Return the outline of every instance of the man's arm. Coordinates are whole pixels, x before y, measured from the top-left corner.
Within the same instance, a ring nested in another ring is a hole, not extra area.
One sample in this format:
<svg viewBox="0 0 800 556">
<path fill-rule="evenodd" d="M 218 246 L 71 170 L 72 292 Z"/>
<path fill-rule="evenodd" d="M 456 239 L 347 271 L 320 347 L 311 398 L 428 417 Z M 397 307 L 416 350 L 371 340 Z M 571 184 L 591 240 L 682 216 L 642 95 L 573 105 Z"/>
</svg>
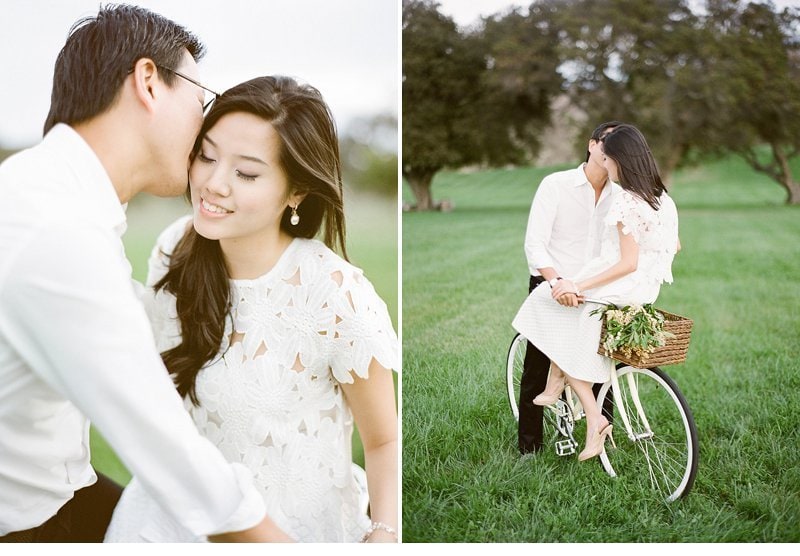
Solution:
<svg viewBox="0 0 800 556">
<path fill-rule="evenodd" d="M 546 281 L 550 282 L 561 276 L 555 267 L 555 262 L 547 249 L 552 233 L 559 201 L 557 189 L 545 179 L 540 185 L 534 197 L 529 215 L 525 241 L 525 251 L 530 273 L 534 275 L 538 272 Z M 577 295 L 567 294 L 556 299 L 560 304 L 574 307 L 578 305 Z"/>
<path fill-rule="evenodd" d="M 20 355 L 40 378 L 77 406 L 93 422 L 123 462 L 137 476 L 151 495 L 177 520 L 198 536 L 240 530 L 242 538 L 269 538 L 275 531 L 264 526 L 265 506 L 246 470 L 230 465 L 209 441 L 200 435 L 184 407 L 155 348 L 149 324 L 131 286 L 130 276 L 119 254 L 119 239 L 102 229 L 65 227 L 43 231 L 16 254 L 14 276 L 8 276 L 0 295 L 0 313 L 14 336 L 9 338 Z"/>
<path fill-rule="evenodd" d="M 537 272 L 541 273 L 540 269 L 549 270 L 555 273 L 555 263 L 549 252 L 548 247 L 557 213 L 558 201 L 558 191 L 555 186 L 544 179 L 540 185 L 534 197 L 529 214 L 524 246 L 530 274 L 534 276 Z M 553 276 L 544 279 L 551 279 L 558 275 Z"/>
</svg>

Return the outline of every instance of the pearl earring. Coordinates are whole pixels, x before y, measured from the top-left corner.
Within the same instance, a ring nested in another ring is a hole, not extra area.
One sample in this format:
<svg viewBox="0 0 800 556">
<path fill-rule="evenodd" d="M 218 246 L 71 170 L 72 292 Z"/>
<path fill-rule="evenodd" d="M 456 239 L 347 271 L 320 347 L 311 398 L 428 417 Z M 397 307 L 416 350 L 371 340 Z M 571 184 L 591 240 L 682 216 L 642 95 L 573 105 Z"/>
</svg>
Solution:
<svg viewBox="0 0 800 556">
<path fill-rule="evenodd" d="M 292 207 L 292 213 L 290 219 L 290 221 L 291 225 L 295 226 L 299 223 L 300 219 L 300 218 L 297 212 L 297 206 L 293 206 L 295 207 Z"/>
</svg>

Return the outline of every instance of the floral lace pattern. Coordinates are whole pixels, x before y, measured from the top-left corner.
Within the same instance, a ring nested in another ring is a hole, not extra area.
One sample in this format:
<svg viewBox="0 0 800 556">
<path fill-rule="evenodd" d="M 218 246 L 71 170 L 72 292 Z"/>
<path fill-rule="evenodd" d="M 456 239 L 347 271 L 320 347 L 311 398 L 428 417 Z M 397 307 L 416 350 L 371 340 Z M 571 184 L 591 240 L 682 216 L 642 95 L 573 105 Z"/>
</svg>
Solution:
<svg viewBox="0 0 800 556">
<path fill-rule="evenodd" d="M 633 234 L 634 239 L 639 246 L 639 265 L 635 273 L 638 280 L 661 283 L 674 281 L 671 270 L 672 261 L 677 251 L 678 235 L 678 223 L 677 212 L 674 202 L 666 193 L 662 194 L 659 210 L 654 210 L 647 202 L 627 191 L 623 190 L 615 196 L 604 222 L 606 226 L 601 255 L 607 260 L 619 260 L 619 237 L 617 231 L 617 222 L 623 223 L 623 234 Z"/>
<path fill-rule="evenodd" d="M 369 525 L 362 489 L 362 470 L 352 464 L 351 443 L 353 420 L 340 384 L 367 377 L 373 359 L 386 368 L 397 368 L 397 339 L 386 307 L 362 272 L 342 259 L 319 241 L 296 238 L 272 270 L 255 280 L 231 280 L 232 309 L 220 355 L 197 374 L 196 390 L 200 407 L 184 402 L 199 429 L 214 443 L 228 460 L 245 464 L 252 472 L 267 504 L 268 514 L 295 539 L 306 541 L 356 541 Z M 168 349 L 180 340 L 173 296 L 158 291 L 150 310 L 160 350 Z M 163 234 L 151 262 L 150 285 L 159 279 L 166 269 L 167 257 L 187 226 L 185 219 L 177 222 Z"/>
</svg>

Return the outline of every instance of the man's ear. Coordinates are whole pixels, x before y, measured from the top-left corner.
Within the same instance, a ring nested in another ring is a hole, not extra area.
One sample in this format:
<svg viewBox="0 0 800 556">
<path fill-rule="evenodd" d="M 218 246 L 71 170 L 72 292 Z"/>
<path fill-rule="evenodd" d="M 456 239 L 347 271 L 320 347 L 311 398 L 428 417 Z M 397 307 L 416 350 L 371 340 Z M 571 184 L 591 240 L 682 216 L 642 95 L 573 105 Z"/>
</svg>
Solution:
<svg viewBox="0 0 800 556">
<path fill-rule="evenodd" d="M 155 63 L 150 58 L 141 58 L 136 63 L 132 72 L 134 92 L 135 97 L 148 112 L 153 112 L 158 78 L 158 69 Z"/>
</svg>

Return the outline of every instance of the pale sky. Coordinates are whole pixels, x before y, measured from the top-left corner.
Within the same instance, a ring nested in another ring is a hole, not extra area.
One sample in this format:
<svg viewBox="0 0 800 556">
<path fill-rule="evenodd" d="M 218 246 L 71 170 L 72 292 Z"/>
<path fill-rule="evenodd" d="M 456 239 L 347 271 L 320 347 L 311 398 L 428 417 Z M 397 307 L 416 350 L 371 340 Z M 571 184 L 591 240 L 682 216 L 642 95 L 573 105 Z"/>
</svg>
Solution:
<svg viewBox="0 0 800 556">
<path fill-rule="evenodd" d="M 465 26 L 473 24 L 477 22 L 478 18 L 505 11 L 513 6 L 523 7 L 523 13 L 527 13 L 527 8 L 532 2 L 515 2 L 507 0 L 437 0 L 440 5 L 439 11 L 449 16 L 460 26 Z"/>
<path fill-rule="evenodd" d="M 238 83 L 260 75 L 283 74 L 293 76 L 318 88 L 326 99 L 342 132 L 353 118 L 381 113 L 397 114 L 399 90 L 399 0 L 129 0 L 116 2 L 145 6 L 183 25 L 200 37 L 207 46 L 207 54 L 199 65 L 202 84 L 220 92 Z M 42 126 L 49 108 L 54 63 L 73 23 L 80 18 L 97 12 L 101 0 L 3 0 L 0 23 L 0 147 L 27 147 L 40 139 Z"/>
</svg>

